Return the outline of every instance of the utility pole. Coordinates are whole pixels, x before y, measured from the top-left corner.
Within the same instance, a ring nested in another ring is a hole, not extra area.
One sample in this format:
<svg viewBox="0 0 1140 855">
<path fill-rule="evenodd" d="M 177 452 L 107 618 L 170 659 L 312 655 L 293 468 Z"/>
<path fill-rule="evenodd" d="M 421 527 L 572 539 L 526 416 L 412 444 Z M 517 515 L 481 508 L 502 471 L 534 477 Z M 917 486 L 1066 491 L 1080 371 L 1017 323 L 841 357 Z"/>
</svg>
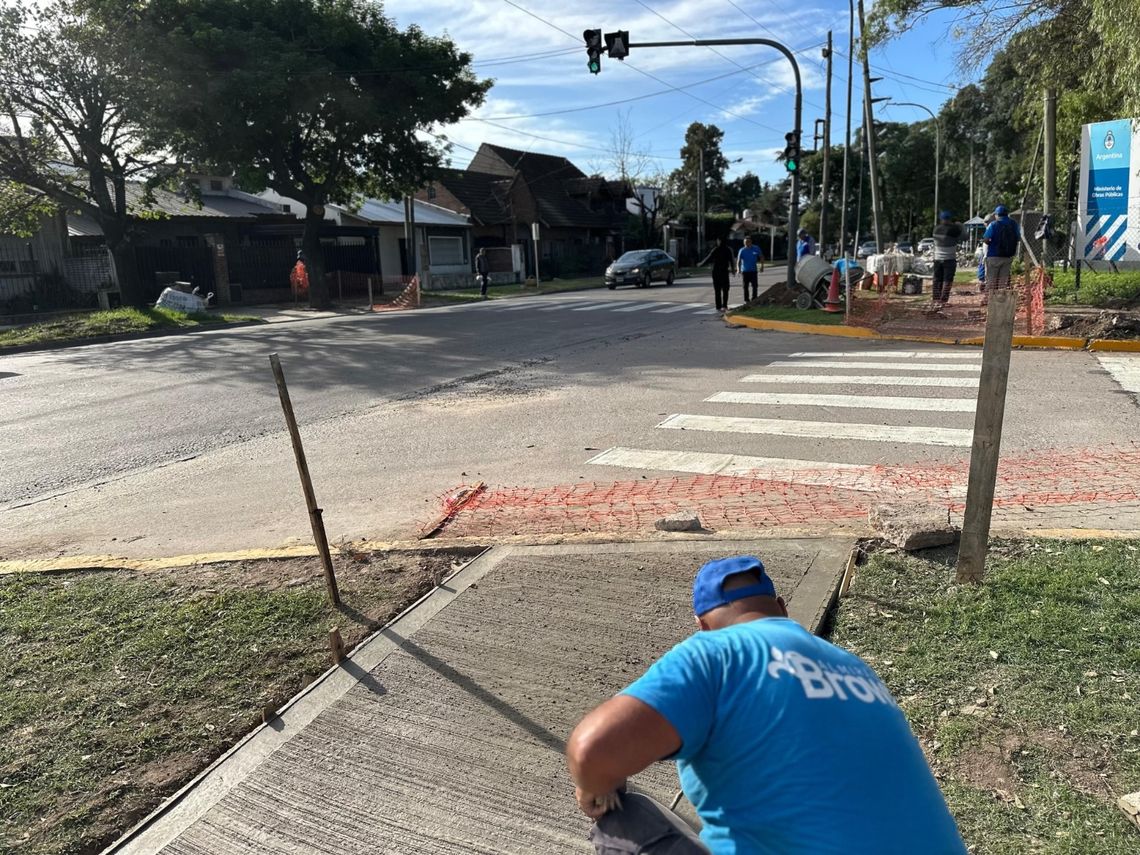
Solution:
<svg viewBox="0 0 1140 855">
<path fill-rule="evenodd" d="M 974 180 L 975 176 L 974 157 L 974 140 L 970 141 L 969 191 L 970 219 L 976 216 L 975 201 L 975 187 Z"/>
<path fill-rule="evenodd" d="M 863 66 L 864 88 L 864 125 L 868 151 L 873 225 L 877 250 L 881 251 L 883 247 L 881 228 L 881 204 L 874 138 L 873 103 L 868 50 L 866 40 L 865 9 L 863 0 L 859 0 L 858 7 L 860 26 L 860 52 Z"/>
<path fill-rule="evenodd" d="M 698 259 L 703 258 L 703 214 L 704 202 L 703 198 L 704 172 L 704 150 L 702 146 L 699 152 L 699 159 L 697 185 L 696 191 L 697 203 L 697 243 Z"/>
<path fill-rule="evenodd" d="M 935 163 L 934 186 L 934 226 L 937 227 L 939 220 L 939 185 L 940 163 L 940 127 L 938 118 L 934 112 L 923 105 L 913 102 L 891 102 L 896 106 L 908 106 L 922 109 L 930 115 L 934 125 L 935 135 Z"/>
<path fill-rule="evenodd" d="M 846 133 L 843 160 L 840 242 L 846 269 L 848 263 L 847 258 L 847 228 L 849 181 L 849 168 L 851 141 L 851 123 L 853 76 L 854 42 L 854 0 L 849 0 L 849 42 L 846 101 Z M 849 319 L 851 299 L 848 286 L 846 310 Z M 844 282 L 850 282 L 845 270 Z"/>
<path fill-rule="evenodd" d="M 831 120 L 832 52 L 832 31 L 829 30 L 827 36 L 827 47 L 824 52 L 827 64 L 824 126 L 822 184 L 821 200 L 819 254 L 825 256 L 828 216 L 830 156 Z"/>
<path fill-rule="evenodd" d="M 405 221 L 404 225 L 405 237 L 407 272 L 409 277 L 417 275 L 417 252 L 415 232 L 414 198 L 409 195 L 404 195 L 404 207 Z"/>
<path fill-rule="evenodd" d="M 1044 95 L 1044 162 L 1043 167 L 1044 181 L 1043 214 L 1051 217 L 1056 193 L 1056 89 L 1046 88 Z M 1048 239 L 1042 238 L 1042 265 L 1051 266 L 1051 260 L 1048 256 Z"/>
</svg>

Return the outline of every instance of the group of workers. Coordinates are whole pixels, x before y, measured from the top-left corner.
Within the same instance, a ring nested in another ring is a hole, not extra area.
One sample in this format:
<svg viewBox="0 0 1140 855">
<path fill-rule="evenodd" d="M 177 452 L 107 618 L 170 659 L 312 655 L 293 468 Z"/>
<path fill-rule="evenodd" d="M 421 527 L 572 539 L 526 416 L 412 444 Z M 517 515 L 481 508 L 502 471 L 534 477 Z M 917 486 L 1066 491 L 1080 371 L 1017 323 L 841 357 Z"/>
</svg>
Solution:
<svg viewBox="0 0 1140 855">
<path fill-rule="evenodd" d="M 1006 205 L 998 205 L 990 216 L 979 249 L 978 279 L 982 293 L 1011 287 L 1012 260 L 1017 254 L 1021 236 L 1020 226 L 1010 217 Z M 701 262 L 700 266 L 711 265 L 716 308 L 719 312 L 727 311 L 730 276 L 740 272 L 743 285 L 743 303 L 756 299 L 758 290 L 757 271 L 763 271 L 764 256 L 759 247 L 753 245 L 752 238 L 746 236 L 740 252 L 734 253 L 724 237 L 718 238 L 716 245 Z M 949 301 L 957 270 L 957 252 L 965 231 L 962 225 L 955 221 L 952 212 L 945 210 L 939 213 L 939 221 L 933 232 L 932 298 L 935 309 L 941 309 Z M 805 257 L 817 253 L 816 241 L 802 228 L 798 234 L 796 249 L 797 263 Z M 845 271 L 848 261 L 844 259 L 840 269 Z"/>
</svg>

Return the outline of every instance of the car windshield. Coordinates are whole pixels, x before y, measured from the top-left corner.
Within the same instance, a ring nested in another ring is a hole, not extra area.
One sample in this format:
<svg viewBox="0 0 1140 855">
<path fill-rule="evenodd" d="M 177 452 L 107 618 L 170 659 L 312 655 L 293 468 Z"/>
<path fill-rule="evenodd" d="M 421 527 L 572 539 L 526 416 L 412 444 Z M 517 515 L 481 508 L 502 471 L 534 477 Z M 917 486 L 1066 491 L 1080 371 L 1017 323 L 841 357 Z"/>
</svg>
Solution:
<svg viewBox="0 0 1140 855">
<path fill-rule="evenodd" d="M 621 257 L 617 259 L 617 263 L 630 264 L 642 263 L 649 260 L 650 254 L 645 251 L 632 251 L 624 253 Z"/>
</svg>

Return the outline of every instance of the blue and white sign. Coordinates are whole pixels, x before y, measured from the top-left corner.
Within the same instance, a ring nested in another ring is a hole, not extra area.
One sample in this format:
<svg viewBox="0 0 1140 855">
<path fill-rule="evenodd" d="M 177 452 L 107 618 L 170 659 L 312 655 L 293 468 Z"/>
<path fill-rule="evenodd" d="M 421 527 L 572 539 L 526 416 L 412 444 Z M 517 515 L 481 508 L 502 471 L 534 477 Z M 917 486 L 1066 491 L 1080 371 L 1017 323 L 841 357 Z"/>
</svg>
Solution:
<svg viewBox="0 0 1140 855">
<path fill-rule="evenodd" d="M 1077 257 L 1087 261 L 1140 262 L 1140 177 L 1135 173 L 1140 166 L 1140 120 L 1125 119 L 1085 125 L 1082 134 L 1082 160 Z"/>
</svg>

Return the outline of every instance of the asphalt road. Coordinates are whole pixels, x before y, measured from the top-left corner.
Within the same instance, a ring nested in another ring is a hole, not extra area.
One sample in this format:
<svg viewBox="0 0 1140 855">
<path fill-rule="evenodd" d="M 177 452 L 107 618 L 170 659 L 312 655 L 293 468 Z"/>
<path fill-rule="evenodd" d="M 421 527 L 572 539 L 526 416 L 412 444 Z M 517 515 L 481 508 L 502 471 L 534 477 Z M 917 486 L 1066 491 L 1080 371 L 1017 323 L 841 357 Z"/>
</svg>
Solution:
<svg viewBox="0 0 1140 855">
<path fill-rule="evenodd" d="M 308 540 L 308 527 L 267 357 L 277 351 L 284 364 L 330 538 L 403 537 L 434 515 L 442 492 L 471 481 L 533 486 L 673 473 L 634 456 L 635 466 L 616 467 L 587 462 L 609 449 L 869 464 L 961 460 L 968 452 L 958 433 L 972 426 L 972 413 L 865 408 L 853 396 L 968 399 L 969 387 L 877 388 L 851 378 L 892 373 L 885 368 L 851 369 L 842 355 L 815 370 L 778 366 L 802 352 L 892 352 L 901 348 L 728 328 L 712 313 L 711 284 L 701 280 L 648 290 L 593 291 L 371 316 L 350 316 L 0 358 L 0 513 L 0 558 L 79 554 L 163 555 L 265 546 Z M 1015 353 L 1003 453 L 1116 442 L 1140 436 L 1140 408 L 1090 353 Z M 857 427 L 838 437 L 819 424 L 841 424 L 919 428 L 875 439 Z M 707 401 L 716 394 L 764 393 L 761 402 Z M 776 393 L 827 394 L 827 399 L 772 399 Z M 758 421 L 777 418 L 793 424 L 794 436 Z M 794 378 L 776 383 L 755 380 L 757 372 Z M 945 368 L 936 376 L 971 377 L 971 372 Z"/>
</svg>

